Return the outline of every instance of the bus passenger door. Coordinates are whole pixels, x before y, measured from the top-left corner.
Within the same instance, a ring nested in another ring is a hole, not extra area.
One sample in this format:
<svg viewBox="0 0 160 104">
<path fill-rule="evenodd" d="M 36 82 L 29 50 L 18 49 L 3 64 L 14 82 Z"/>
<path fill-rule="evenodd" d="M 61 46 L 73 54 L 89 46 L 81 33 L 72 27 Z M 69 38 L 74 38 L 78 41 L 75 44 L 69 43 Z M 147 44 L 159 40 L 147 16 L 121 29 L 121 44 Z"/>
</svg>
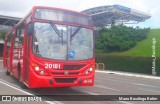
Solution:
<svg viewBox="0 0 160 104">
<path fill-rule="evenodd" d="M 18 39 L 19 32 L 18 34 L 19 30 L 17 29 L 15 34 L 14 35 L 13 45 L 13 49 L 12 62 L 12 71 L 13 77 L 14 75 L 17 79 L 18 77 L 18 70 L 17 72 L 18 68 L 19 56 L 19 46 L 18 48 L 19 38 Z"/>
<path fill-rule="evenodd" d="M 18 79 L 19 79 L 21 74 L 21 70 L 23 69 L 23 49 L 24 51 L 23 44 L 24 34 L 24 30 L 21 25 L 20 27 L 16 29 L 15 37 L 14 38 L 13 53 L 12 60 L 13 58 L 12 63 L 12 71 L 14 76 Z"/>
<path fill-rule="evenodd" d="M 24 57 L 24 65 L 23 76 L 24 74 L 23 78 L 25 79 L 23 79 L 25 83 L 29 84 L 28 83 L 28 78 L 29 74 L 28 76 L 29 72 L 29 64 L 30 50 L 31 47 L 30 46 L 31 38 L 30 40 L 31 36 L 30 37 L 31 33 L 32 32 L 27 32 L 32 29 L 32 23 L 30 23 L 26 26 L 25 30 L 26 36 L 25 34 L 24 43 L 24 47 L 25 45 L 24 51 L 25 49 L 24 54 L 25 54 Z"/>
<path fill-rule="evenodd" d="M 4 54 L 5 60 L 4 59 L 5 64 L 5 68 L 10 72 L 11 72 L 10 67 L 10 58 L 11 48 L 10 50 L 11 46 L 11 35 L 10 33 L 7 37 L 7 39 L 5 45 L 5 50 Z"/>
</svg>

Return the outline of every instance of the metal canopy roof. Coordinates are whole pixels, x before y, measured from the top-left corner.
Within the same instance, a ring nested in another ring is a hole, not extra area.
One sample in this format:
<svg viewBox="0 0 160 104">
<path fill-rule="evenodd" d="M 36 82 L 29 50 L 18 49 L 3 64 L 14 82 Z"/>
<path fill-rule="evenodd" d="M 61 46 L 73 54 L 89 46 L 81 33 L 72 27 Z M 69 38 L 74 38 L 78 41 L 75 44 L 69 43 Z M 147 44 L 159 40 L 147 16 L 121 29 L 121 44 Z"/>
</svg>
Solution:
<svg viewBox="0 0 160 104">
<path fill-rule="evenodd" d="M 21 18 L 14 17 L 2 15 L 0 15 L 0 30 L 2 31 L 6 31 L 10 30 L 13 25 L 14 27 L 14 24 L 18 23 Z"/>
<path fill-rule="evenodd" d="M 111 5 L 107 6 L 103 6 L 92 8 L 82 11 L 84 13 L 90 14 L 92 16 L 94 23 L 96 27 L 102 27 L 110 25 L 114 25 L 116 23 L 134 23 L 143 22 L 147 19 L 151 18 L 151 15 L 147 13 L 142 12 L 126 7 L 119 5 Z"/>
</svg>

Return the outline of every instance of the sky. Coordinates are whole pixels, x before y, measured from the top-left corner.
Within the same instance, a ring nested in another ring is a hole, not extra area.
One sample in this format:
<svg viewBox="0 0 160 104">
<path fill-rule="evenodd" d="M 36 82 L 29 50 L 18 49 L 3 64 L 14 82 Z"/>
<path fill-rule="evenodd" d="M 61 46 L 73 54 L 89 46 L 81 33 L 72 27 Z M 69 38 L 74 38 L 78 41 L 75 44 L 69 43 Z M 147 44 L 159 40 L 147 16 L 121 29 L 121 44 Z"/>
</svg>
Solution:
<svg viewBox="0 0 160 104">
<path fill-rule="evenodd" d="M 30 11 L 33 6 L 48 6 L 62 8 L 78 11 L 80 11 L 91 8 L 100 6 L 111 5 L 119 4 L 120 5 L 131 8 L 148 13 L 150 13 L 152 17 L 144 22 L 135 25 L 142 27 L 160 28 L 160 0 L 0 0 L 0 15 L 4 15 L 18 17 L 23 17 Z"/>
</svg>

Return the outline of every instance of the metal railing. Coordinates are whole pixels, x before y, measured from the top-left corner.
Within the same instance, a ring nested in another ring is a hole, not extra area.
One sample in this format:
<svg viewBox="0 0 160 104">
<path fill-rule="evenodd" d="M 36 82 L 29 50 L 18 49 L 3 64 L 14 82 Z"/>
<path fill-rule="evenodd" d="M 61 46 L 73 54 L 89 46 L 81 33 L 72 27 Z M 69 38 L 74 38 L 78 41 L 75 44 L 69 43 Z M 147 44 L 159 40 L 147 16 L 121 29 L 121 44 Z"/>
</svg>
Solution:
<svg viewBox="0 0 160 104">
<path fill-rule="evenodd" d="M 105 64 L 103 63 L 95 63 L 95 69 L 98 70 L 105 70 Z"/>
</svg>

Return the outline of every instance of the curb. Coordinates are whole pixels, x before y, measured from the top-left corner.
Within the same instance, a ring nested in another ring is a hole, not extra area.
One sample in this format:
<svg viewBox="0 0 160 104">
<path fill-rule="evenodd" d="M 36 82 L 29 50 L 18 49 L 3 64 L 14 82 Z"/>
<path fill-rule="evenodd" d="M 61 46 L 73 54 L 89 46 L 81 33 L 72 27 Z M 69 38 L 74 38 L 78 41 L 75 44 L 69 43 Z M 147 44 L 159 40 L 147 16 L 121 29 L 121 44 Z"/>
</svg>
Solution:
<svg viewBox="0 0 160 104">
<path fill-rule="evenodd" d="M 133 73 L 122 72 L 112 71 L 103 71 L 97 70 L 95 71 L 101 73 L 114 74 L 121 75 L 133 77 L 146 78 L 151 79 L 155 79 L 160 80 L 160 77 L 148 75 L 139 74 Z"/>
</svg>

